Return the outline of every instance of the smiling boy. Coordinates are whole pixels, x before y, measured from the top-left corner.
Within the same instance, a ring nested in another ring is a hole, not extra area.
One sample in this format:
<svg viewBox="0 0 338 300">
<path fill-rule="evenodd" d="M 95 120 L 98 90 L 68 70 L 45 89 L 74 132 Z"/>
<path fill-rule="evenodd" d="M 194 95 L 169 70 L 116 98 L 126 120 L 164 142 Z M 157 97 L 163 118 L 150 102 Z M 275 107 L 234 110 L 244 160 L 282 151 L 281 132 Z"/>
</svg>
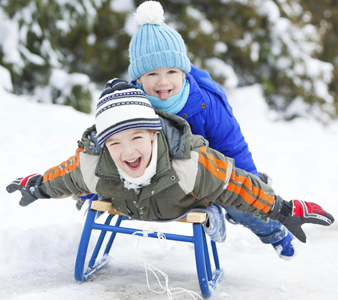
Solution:
<svg viewBox="0 0 338 300">
<path fill-rule="evenodd" d="M 112 158 L 122 174 L 137 178 L 142 176 L 149 165 L 151 159 L 151 155 L 152 143 L 156 137 L 156 131 L 151 131 L 139 129 L 130 129 L 115 134 L 107 139 L 106 145 Z"/>
<path fill-rule="evenodd" d="M 96 125 L 85 131 L 75 155 L 61 164 L 47 170 L 44 175 L 34 174 L 14 181 L 6 187 L 8 192 L 20 191 L 22 195 L 19 205 L 26 206 L 38 199 L 67 197 L 73 194 L 77 195 L 97 193 L 111 200 L 115 208 L 123 214 L 133 218 L 147 221 L 177 219 L 191 209 L 213 205 L 234 206 L 238 209 L 265 218 L 279 219 L 301 242 L 306 242 L 306 237 L 301 228 L 302 223 L 310 223 L 328 226 L 334 222 L 334 218 L 317 204 L 298 200 L 286 201 L 275 194 L 271 187 L 262 182 L 257 176 L 235 167 L 234 160 L 208 147 L 208 143 L 203 137 L 192 134 L 186 121 L 177 116 L 154 110 L 142 91 L 120 79 L 115 79 L 108 82 L 98 102 L 96 112 Z M 100 148 L 100 155 L 94 155 L 93 145 Z"/>
<path fill-rule="evenodd" d="M 176 95 L 181 91 L 185 83 L 185 73 L 181 70 L 177 68 L 159 68 L 150 71 L 143 75 L 137 79 L 137 83 L 141 85 L 146 93 L 151 96 L 156 97 L 163 101 L 167 101 L 169 97 Z"/>
</svg>

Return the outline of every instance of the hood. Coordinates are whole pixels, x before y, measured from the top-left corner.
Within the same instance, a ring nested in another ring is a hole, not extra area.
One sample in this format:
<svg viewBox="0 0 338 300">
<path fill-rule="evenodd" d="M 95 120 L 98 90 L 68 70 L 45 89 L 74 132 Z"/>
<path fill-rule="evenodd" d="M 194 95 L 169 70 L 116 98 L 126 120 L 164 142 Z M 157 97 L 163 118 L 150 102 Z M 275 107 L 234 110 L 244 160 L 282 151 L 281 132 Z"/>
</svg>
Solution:
<svg viewBox="0 0 338 300">
<path fill-rule="evenodd" d="M 192 140 L 193 136 L 189 124 L 183 119 L 175 115 L 157 109 L 156 112 L 159 116 L 162 124 L 162 130 L 166 139 L 168 146 L 169 151 L 169 155 L 171 158 L 180 159 L 190 158 L 190 151 L 192 148 Z"/>
<path fill-rule="evenodd" d="M 97 126 L 93 125 L 92 126 L 86 129 L 82 136 L 81 140 L 78 141 L 78 147 L 83 148 L 84 148 L 83 152 L 88 154 L 95 155 L 99 155 L 101 151 L 101 148 L 97 142 L 97 136 L 96 127 Z"/>
</svg>

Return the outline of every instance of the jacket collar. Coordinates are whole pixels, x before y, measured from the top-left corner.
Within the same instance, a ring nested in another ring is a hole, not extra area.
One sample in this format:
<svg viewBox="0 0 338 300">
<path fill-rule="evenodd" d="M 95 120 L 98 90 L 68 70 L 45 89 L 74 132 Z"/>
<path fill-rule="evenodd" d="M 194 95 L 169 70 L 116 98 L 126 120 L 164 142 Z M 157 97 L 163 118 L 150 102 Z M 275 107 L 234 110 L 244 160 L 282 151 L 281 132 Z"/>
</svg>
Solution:
<svg viewBox="0 0 338 300">
<path fill-rule="evenodd" d="M 187 159 L 191 157 L 190 153 L 192 141 L 192 133 L 189 124 L 185 120 L 178 116 L 165 112 L 161 110 L 156 110 L 156 112 L 160 117 L 162 125 L 162 130 L 166 139 L 167 144 L 170 158 L 179 159 Z"/>
</svg>

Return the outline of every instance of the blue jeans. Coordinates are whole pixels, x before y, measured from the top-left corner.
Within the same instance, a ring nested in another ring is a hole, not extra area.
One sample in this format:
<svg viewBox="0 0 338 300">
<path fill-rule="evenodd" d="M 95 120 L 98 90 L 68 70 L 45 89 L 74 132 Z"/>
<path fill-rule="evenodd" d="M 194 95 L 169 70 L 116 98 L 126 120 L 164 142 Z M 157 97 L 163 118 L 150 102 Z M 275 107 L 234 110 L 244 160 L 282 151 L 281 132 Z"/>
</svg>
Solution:
<svg viewBox="0 0 338 300">
<path fill-rule="evenodd" d="M 278 242 L 284 238 L 287 233 L 286 229 L 280 222 L 269 219 L 267 223 L 262 220 L 254 215 L 242 212 L 238 210 L 234 207 L 224 207 L 228 214 L 234 219 L 235 223 L 240 224 L 249 229 L 260 238 L 261 241 L 266 244 L 273 244 Z M 228 219 L 229 222 L 233 223 L 232 221 Z"/>
</svg>

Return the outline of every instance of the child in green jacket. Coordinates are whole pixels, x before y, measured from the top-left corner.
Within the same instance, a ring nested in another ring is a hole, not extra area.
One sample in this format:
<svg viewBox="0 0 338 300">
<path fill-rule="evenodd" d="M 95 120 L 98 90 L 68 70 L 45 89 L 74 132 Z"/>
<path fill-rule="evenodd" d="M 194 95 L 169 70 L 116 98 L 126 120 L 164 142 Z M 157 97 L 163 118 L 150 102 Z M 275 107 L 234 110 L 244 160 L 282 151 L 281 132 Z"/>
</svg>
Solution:
<svg viewBox="0 0 338 300">
<path fill-rule="evenodd" d="M 96 117 L 96 124 L 85 131 L 75 155 L 61 164 L 47 170 L 43 175 L 35 174 L 14 180 L 7 188 L 8 193 L 20 191 L 22 195 L 19 205 L 26 206 L 38 199 L 67 197 L 73 194 L 77 196 L 94 193 L 110 198 L 115 208 L 123 214 L 143 221 L 177 219 L 191 209 L 213 205 L 222 206 L 234 206 L 239 210 L 265 218 L 269 218 L 280 221 L 303 243 L 307 239 L 301 228 L 302 223 L 310 223 L 328 226 L 334 222 L 334 217 L 316 204 L 298 200 L 285 201 L 274 193 L 271 187 L 262 182 L 257 176 L 235 167 L 233 159 L 225 156 L 221 153 L 208 147 L 208 142 L 201 136 L 193 135 L 186 121 L 177 116 L 153 109 L 142 90 L 118 78 L 108 82 L 97 104 Z M 95 154 L 99 148 L 99 155 Z"/>
</svg>

